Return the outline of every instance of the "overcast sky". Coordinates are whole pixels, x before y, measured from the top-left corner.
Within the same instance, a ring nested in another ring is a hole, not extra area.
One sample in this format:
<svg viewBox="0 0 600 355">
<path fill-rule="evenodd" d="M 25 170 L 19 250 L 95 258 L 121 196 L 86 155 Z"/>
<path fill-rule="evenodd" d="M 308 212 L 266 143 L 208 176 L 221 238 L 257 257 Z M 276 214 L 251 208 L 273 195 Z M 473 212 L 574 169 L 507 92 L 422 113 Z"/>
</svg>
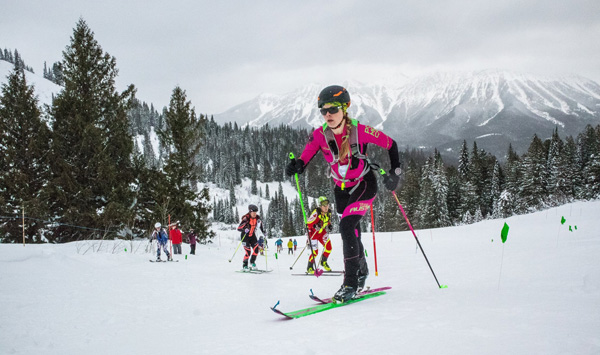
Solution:
<svg viewBox="0 0 600 355">
<path fill-rule="evenodd" d="M 537 74 L 575 73 L 600 82 L 600 0 L 462 0 L 327 1 L 323 0 L 219 1 L 187 0 L 105 0 L 99 1 L 77 0 L 0 0 L 0 48 L 18 49 L 26 63 L 41 75 L 44 61 L 50 64 L 60 60 L 80 16 L 86 21 L 104 51 L 116 57 L 119 71 L 118 85 L 120 90 L 132 82 L 138 89 L 137 97 L 160 108 L 168 103 L 173 89 L 178 85 L 186 91 L 198 113 L 218 113 L 263 93 L 287 93 L 308 83 L 331 84 L 354 80 L 370 83 L 443 70 L 476 70 L 494 68 Z"/>
</svg>

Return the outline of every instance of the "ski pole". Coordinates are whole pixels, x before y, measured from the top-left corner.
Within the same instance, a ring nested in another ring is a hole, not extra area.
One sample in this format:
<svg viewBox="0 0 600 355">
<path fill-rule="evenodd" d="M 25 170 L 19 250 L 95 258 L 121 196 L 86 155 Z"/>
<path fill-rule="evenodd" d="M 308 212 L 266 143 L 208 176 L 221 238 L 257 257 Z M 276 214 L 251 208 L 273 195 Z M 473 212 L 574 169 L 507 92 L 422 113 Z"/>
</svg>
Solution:
<svg viewBox="0 0 600 355">
<path fill-rule="evenodd" d="M 401 204 L 400 203 L 395 191 L 392 191 L 392 195 L 393 194 L 404 217 L 412 233 L 419 247 L 422 252 L 425 259 L 433 275 L 438 286 L 438 288 L 447 288 L 447 285 L 440 285 L 440 284 L 437 278 L 427 257 L 422 247 L 406 214 Z"/>
<path fill-rule="evenodd" d="M 304 225 L 306 226 L 307 219 L 305 211 L 302 197 L 299 182 L 298 173 L 295 173 L 295 179 L 299 196 L 302 211 L 303 215 Z M 314 272 L 315 276 L 319 277 L 323 272 L 323 270 L 320 270 L 317 266 L 315 260 L 315 258 L 313 257 Z M 308 241 L 312 256 L 313 255 L 314 255 L 314 249 L 313 251 L 311 240 L 312 238 L 307 234 L 308 238 L 309 237 Z M 294 160 L 295 159 L 294 155 L 291 151 L 289 154 L 289 159 Z"/>
<path fill-rule="evenodd" d="M 427 257 L 413 228 L 400 202 L 394 190 L 392 193 L 393 194 L 401 212 L 403 215 L 416 241 L 431 271 L 438 286 L 438 288 L 447 288 L 447 285 L 440 285 L 440 284 L 437 278 Z M 381 169 L 380 168 L 380 172 L 381 176 L 386 174 L 385 170 Z"/>
<path fill-rule="evenodd" d="M 375 276 L 378 276 L 377 257 L 376 254 L 376 248 L 375 233 L 374 220 L 373 207 L 371 203 L 371 220 L 373 236 L 374 254 L 375 272 Z"/>
<path fill-rule="evenodd" d="M 237 252 L 237 251 L 241 245 L 246 236 L 246 233 L 242 238 L 236 249 L 234 253 L 230 259 L 227 261 L 231 262 L 233 258 Z"/>
<path fill-rule="evenodd" d="M 305 243 L 305 245 L 301 252 L 295 261 L 290 268 L 290 270 L 292 270 L 294 266 L 299 259 L 300 257 L 303 253 L 306 248 L 307 245 Z M 328 223 L 327 223 L 319 230 L 319 234 L 321 232 Z M 315 232 L 311 238 L 311 240 L 313 236 L 317 234 L 317 231 L 315 231 Z M 310 244 L 310 239 L 309 242 Z M 321 256 L 322 258 L 322 255 Z"/>
<path fill-rule="evenodd" d="M 290 268 L 290 270 L 292 270 L 296 263 L 299 259 L 303 253 L 306 248 L 306 245 L 305 245 L 301 252 L 295 261 Z"/>
</svg>

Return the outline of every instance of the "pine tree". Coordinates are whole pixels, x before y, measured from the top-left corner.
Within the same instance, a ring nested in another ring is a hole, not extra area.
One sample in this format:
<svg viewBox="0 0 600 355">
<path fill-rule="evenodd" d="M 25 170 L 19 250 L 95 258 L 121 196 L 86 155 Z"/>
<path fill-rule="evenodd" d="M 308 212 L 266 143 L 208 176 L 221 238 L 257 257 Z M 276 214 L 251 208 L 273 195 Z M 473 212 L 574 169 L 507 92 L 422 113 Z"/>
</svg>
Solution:
<svg viewBox="0 0 600 355">
<path fill-rule="evenodd" d="M 499 199 L 503 189 L 502 186 L 502 171 L 499 163 L 496 159 L 494 165 L 491 182 L 491 191 L 490 193 L 492 201 L 492 214 L 494 215 L 493 211 L 495 210 L 498 204 Z"/>
<path fill-rule="evenodd" d="M 196 163 L 195 157 L 198 153 L 202 144 L 202 138 L 203 126 L 206 121 L 202 116 L 197 117 L 193 108 L 184 90 L 177 86 L 173 91 L 168 109 L 165 114 L 165 129 L 158 132 L 161 143 L 168 152 L 165 162 L 164 171 L 167 177 L 167 183 L 168 193 L 171 198 L 170 215 L 193 227 L 201 240 L 212 237 L 214 233 L 209 231 L 206 217 L 210 211 L 208 189 L 204 188 L 196 193 L 196 185 L 200 172 L 200 168 Z"/>
<path fill-rule="evenodd" d="M 563 148 L 560 153 L 556 164 L 558 165 L 558 174 L 556 184 L 556 188 L 558 196 L 564 196 L 565 202 L 572 200 L 576 195 L 576 187 L 582 180 L 578 167 L 577 148 L 576 144 L 572 136 L 568 136 L 565 141 Z"/>
<path fill-rule="evenodd" d="M 23 68 L 15 65 L 14 70 L 9 74 L 7 83 L 2 85 L 0 99 L 0 162 L 0 173 L 0 215 L 7 216 L 20 216 L 24 207 L 26 215 L 36 219 L 27 219 L 25 226 L 25 236 L 27 242 L 40 242 L 42 238 L 40 229 L 44 227 L 41 221 L 47 219 L 47 204 L 42 192 L 43 188 L 48 182 L 49 176 L 47 151 L 48 153 L 50 132 L 46 124 L 42 122 L 37 100 L 35 96 L 33 87 L 28 85 Z M 17 242 L 22 240 L 22 220 L 20 218 L 7 220 L 0 224 L 0 231 L 2 242 Z"/>
<path fill-rule="evenodd" d="M 600 137 L 597 136 L 596 131 L 591 125 L 587 125 L 584 131 L 579 136 L 580 147 L 579 150 L 581 165 L 581 171 L 584 187 L 580 196 L 585 199 L 592 199 L 600 195 Z"/>
<path fill-rule="evenodd" d="M 463 181 L 467 179 L 470 175 L 470 168 L 469 155 L 466 140 L 464 140 L 463 143 L 460 154 L 459 159 L 458 171 L 460 176 Z"/>
<path fill-rule="evenodd" d="M 132 221 L 131 208 L 133 197 L 130 185 L 133 181 L 132 163 L 133 142 L 129 132 L 126 111 L 134 91 L 132 86 L 122 93 L 115 92 L 115 81 L 117 73 L 115 58 L 103 52 L 86 23 L 81 19 L 77 24 L 69 45 L 63 53 L 63 62 L 65 87 L 54 100 L 51 112 L 54 119 L 52 132 L 51 157 L 51 168 L 54 178 L 47 187 L 51 206 L 51 212 L 57 225 L 50 233 L 53 241 L 66 241 L 102 235 L 110 230 L 117 231 Z M 84 226 L 95 230 L 76 229 L 68 225 Z"/>
<path fill-rule="evenodd" d="M 401 202 L 409 220 L 415 220 L 419 209 L 419 201 L 421 193 L 421 180 L 422 172 L 415 160 L 411 158 L 409 161 L 408 165 L 404 172 L 405 178 L 402 186 L 398 194 L 398 197 Z M 402 222 L 400 222 L 404 230 L 408 230 L 408 226 L 402 217 Z M 379 217 L 380 213 L 375 216 Z"/>
<path fill-rule="evenodd" d="M 520 209 L 531 209 L 535 210 L 541 207 L 545 199 L 547 182 L 546 175 L 546 156 L 544 147 L 542 142 L 535 134 L 527 152 L 523 158 L 523 177 L 520 194 L 523 199 L 524 204 Z"/>
<path fill-rule="evenodd" d="M 560 170 L 565 167 L 559 166 L 561 152 L 563 148 L 563 143 L 558 134 L 558 128 L 555 128 L 549 145 L 548 154 L 546 165 L 547 184 L 546 189 L 550 196 L 548 199 L 553 205 L 560 201 L 564 201 L 564 197 L 556 196 L 560 193 L 559 186 L 559 177 L 561 173 Z"/>
</svg>

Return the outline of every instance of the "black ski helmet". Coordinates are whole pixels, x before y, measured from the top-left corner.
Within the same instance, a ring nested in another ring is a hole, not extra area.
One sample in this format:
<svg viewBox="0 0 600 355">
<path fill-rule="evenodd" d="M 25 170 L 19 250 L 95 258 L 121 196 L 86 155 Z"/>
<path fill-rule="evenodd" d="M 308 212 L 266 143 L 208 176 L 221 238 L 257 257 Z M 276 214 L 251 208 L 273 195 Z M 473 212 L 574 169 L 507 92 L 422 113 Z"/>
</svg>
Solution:
<svg viewBox="0 0 600 355">
<path fill-rule="evenodd" d="M 322 108 L 324 104 L 335 102 L 338 102 L 347 106 L 345 107 L 349 107 L 351 102 L 349 93 L 344 87 L 337 85 L 333 85 L 325 88 L 320 92 L 318 99 L 318 107 Z"/>
<path fill-rule="evenodd" d="M 258 212 L 258 207 L 256 205 L 252 204 L 251 203 L 248 207 L 249 211 L 252 212 Z"/>
</svg>

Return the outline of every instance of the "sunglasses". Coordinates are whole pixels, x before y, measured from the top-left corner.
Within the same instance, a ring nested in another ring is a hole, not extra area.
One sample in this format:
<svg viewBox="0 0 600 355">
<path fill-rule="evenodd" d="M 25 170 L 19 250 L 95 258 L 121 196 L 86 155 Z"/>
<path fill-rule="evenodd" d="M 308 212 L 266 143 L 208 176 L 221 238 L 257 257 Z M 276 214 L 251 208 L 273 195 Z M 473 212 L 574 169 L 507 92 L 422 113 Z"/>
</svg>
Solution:
<svg viewBox="0 0 600 355">
<path fill-rule="evenodd" d="M 339 113 L 340 107 L 336 106 L 331 106 L 333 107 L 326 108 L 322 108 L 321 107 L 320 112 L 324 117 L 327 113 L 334 114 Z"/>
<path fill-rule="evenodd" d="M 321 206 L 328 206 L 329 204 L 329 202 L 327 201 L 323 201 L 322 203 L 321 201 Z"/>
</svg>

